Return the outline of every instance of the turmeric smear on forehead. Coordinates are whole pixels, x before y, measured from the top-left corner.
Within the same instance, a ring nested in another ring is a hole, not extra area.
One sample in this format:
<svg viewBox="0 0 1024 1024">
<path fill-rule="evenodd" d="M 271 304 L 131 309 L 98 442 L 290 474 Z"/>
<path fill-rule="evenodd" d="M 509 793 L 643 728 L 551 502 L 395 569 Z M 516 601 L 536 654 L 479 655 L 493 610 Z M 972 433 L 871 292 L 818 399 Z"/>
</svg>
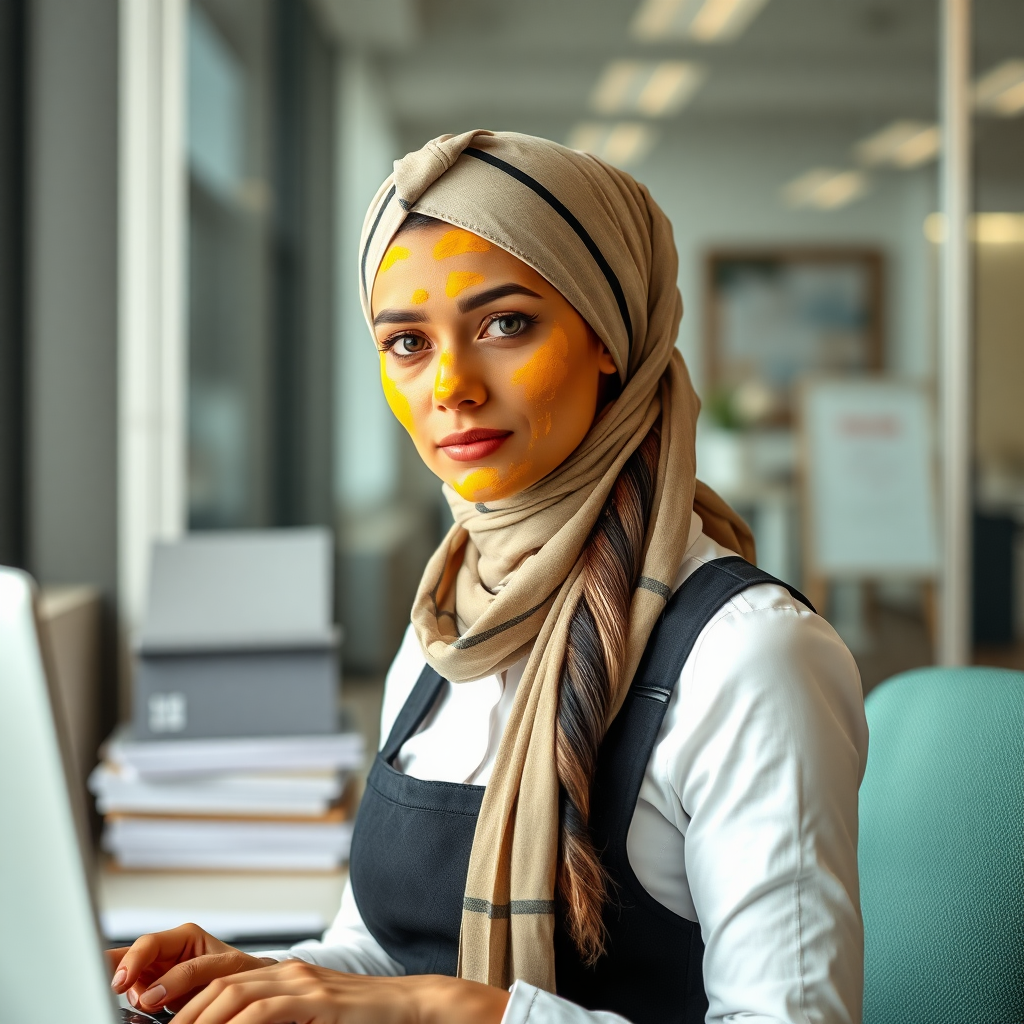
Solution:
<svg viewBox="0 0 1024 1024">
<path fill-rule="evenodd" d="M 552 401 L 568 375 L 569 340 L 561 326 L 556 322 L 548 339 L 534 353 L 526 363 L 513 373 L 511 379 L 513 384 L 524 388 L 524 395 L 529 402 Z"/>
<path fill-rule="evenodd" d="M 492 246 L 489 242 L 477 235 L 463 229 L 454 229 L 445 233 L 433 248 L 433 255 L 435 260 L 440 260 L 467 253 L 489 251 Z"/>
<path fill-rule="evenodd" d="M 386 252 L 380 264 L 379 273 L 383 273 L 390 269 L 395 263 L 410 256 L 410 250 L 404 246 L 398 245 L 392 245 Z"/>
<path fill-rule="evenodd" d="M 454 298 L 467 288 L 483 283 L 486 279 L 484 275 L 470 271 L 453 271 L 448 276 L 446 284 L 446 295 L 450 298 Z"/>
<path fill-rule="evenodd" d="M 410 434 L 413 430 L 413 420 L 409 401 L 398 389 L 394 382 L 386 374 L 386 353 L 382 352 L 380 356 L 380 369 L 382 386 L 386 400 L 394 415 Z"/>
</svg>

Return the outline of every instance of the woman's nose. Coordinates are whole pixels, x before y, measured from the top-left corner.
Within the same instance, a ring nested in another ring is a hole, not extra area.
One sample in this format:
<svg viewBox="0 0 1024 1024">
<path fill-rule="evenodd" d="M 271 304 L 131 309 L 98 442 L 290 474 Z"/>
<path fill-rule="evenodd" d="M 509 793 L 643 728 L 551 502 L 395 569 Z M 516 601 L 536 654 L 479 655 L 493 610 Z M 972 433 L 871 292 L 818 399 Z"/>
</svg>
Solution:
<svg viewBox="0 0 1024 1024">
<path fill-rule="evenodd" d="M 455 352 L 447 348 L 441 352 L 434 384 L 434 400 L 440 406 L 454 410 L 465 406 L 482 404 L 485 394 L 483 386 L 474 373 L 469 373 L 464 360 L 457 360 Z"/>
</svg>

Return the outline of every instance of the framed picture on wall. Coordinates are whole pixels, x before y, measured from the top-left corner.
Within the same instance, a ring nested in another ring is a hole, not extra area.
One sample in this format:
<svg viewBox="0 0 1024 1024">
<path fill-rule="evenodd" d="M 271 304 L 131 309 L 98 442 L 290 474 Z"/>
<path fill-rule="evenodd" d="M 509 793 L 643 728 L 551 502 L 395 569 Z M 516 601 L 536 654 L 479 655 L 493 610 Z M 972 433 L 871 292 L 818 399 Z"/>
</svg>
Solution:
<svg viewBox="0 0 1024 1024">
<path fill-rule="evenodd" d="M 749 419 L 783 425 L 792 421 L 795 383 L 807 373 L 856 374 L 881 370 L 883 355 L 883 256 L 879 250 L 862 248 L 793 248 L 776 247 L 710 250 L 705 259 L 705 363 L 712 396 L 746 395 L 745 405 L 754 411 Z"/>
</svg>

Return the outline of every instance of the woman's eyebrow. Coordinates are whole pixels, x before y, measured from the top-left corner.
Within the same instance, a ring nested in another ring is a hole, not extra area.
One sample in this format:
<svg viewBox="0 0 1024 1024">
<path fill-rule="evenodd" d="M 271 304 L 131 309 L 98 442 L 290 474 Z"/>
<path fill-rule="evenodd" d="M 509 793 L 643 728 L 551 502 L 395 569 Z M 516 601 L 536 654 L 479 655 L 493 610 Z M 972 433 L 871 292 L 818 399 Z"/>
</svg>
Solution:
<svg viewBox="0 0 1024 1024">
<path fill-rule="evenodd" d="M 509 283 L 495 287 L 458 301 L 457 306 L 460 312 L 464 313 L 468 312 L 501 298 L 516 294 L 533 297 L 540 299 L 541 295 L 522 285 L 513 283 Z"/>
<path fill-rule="evenodd" d="M 412 322 L 423 323 L 428 321 L 428 317 L 423 312 L 418 311 L 395 309 L 385 309 L 376 315 L 373 321 L 374 325 L 389 324 L 396 324 Z"/>
</svg>

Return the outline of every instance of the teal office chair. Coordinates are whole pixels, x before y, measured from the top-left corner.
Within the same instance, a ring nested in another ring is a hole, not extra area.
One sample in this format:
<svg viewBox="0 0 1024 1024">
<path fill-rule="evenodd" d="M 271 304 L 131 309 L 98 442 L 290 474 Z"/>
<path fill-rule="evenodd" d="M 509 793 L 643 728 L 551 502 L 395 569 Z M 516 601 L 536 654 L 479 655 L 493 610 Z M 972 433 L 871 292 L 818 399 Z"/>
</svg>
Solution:
<svg viewBox="0 0 1024 1024">
<path fill-rule="evenodd" d="M 864 1024 L 1021 1024 L 1024 1020 L 1024 673 L 988 668 L 928 668 L 897 675 L 870 694 L 866 702 L 870 736 L 868 764 L 860 793 L 859 863 L 865 934 Z"/>
</svg>

